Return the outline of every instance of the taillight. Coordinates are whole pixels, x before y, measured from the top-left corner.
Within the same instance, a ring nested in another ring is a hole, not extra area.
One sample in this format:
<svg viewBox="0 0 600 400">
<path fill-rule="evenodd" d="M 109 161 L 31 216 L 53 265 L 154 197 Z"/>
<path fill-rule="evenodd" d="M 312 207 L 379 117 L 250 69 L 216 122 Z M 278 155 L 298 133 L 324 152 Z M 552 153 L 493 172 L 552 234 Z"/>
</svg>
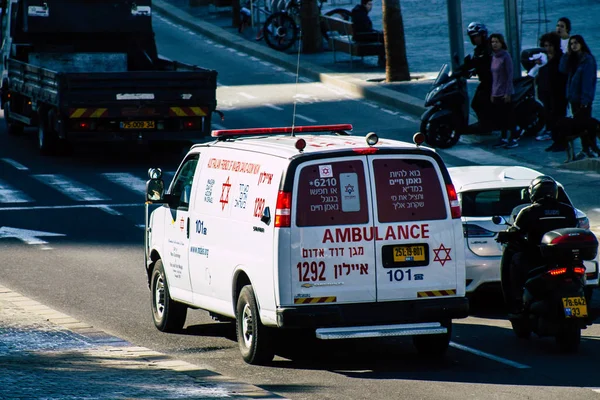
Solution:
<svg viewBox="0 0 600 400">
<path fill-rule="evenodd" d="M 550 270 L 546 273 L 552 276 L 556 276 L 564 274 L 567 272 L 567 268 L 563 268 L 558 268 Z"/>
<path fill-rule="evenodd" d="M 280 228 L 287 227 L 291 227 L 291 209 L 292 197 L 290 192 L 279 191 L 277 197 L 275 215 L 274 226 Z"/>
<path fill-rule="evenodd" d="M 573 243 L 579 243 L 596 242 L 595 236 L 591 234 L 583 234 L 579 232 L 575 232 L 562 235 L 558 236 L 551 241 L 550 244 L 553 245 Z"/>
<path fill-rule="evenodd" d="M 202 123 L 201 118 L 195 118 L 193 119 L 185 119 L 180 121 L 181 127 L 182 129 L 187 130 L 194 129 L 198 129 L 200 128 Z"/>
<path fill-rule="evenodd" d="M 582 277 L 585 273 L 585 267 L 575 267 L 573 270 L 576 275 L 581 275 Z"/>
<path fill-rule="evenodd" d="M 464 237 L 493 237 L 497 234 L 496 233 L 492 231 L 490 231 L 479 226 L 474 224 L 465 224 L 464 223 L 463 228 Z"/>
<path fill-rule="evenodd" d="M 451 215 L 453 219 L 459 218 L 461 217 L 461 213 L 460 204 L 458 200 L 456 191 L 453 185 L 454 184 L 446 184 L 446 188 L 449 200 L 451 212 Z"/>
</svg>

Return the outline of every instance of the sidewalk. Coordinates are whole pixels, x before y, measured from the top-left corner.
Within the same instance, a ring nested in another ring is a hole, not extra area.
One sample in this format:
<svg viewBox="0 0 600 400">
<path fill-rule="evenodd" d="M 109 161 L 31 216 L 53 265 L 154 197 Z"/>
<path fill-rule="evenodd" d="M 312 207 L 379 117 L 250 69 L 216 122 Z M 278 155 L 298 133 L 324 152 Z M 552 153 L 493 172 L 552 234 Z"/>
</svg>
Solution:
<svg viewBox="0 0 600 400">
<path fill-rule="evenodd" d="M 413 79 L 409 82 L 385 83 L 385 70 L 376 66 L 376 57 L 366 57 L 363 62 L 354 62 L 351 70 L 349 62 L 333 62 L 333 54 L 329 51 L 313 54 L 300 54 L 300 73 L 307 77 L 357 94 L 368 100 L 377 102 L 387 107 L 400 110 L 418 119 L 425 110 L 424 99 L 442 63 L 447 62 L 449 51 L 439 52 L 440 45 L 447 47 L 446 18 L 445 1 L 442 6 L 422 3 L 421 7 L 427 7 L 420 19 L 407 21 L 405 12 L 405 31 L 407 35 L 407 49 L 411 48 L 416 35 L 412 28 L 431 24 L 430 19 L 436 20 L 438 25 L 444 25 L 444 29 L 440 28 L 418 38 L 418 46 L 422 49 L 419 58 L 411 59 L 409 50 L 409 63 L 412 71 L 426 71 L 412 73 Z M 231 8 L 216 8 L 212 6 L 189 6 L 189 0 L 153 0 L 153 7 L 158 14 L 213 41 L 269 62 L 293 72 L 297 69 L 298 49 L 294 47 L 287 52 L 279 52 L 268 47 L 264 41 L 256 42 L 254 32 L 250 31 L 240 34 L 231 25 Z M 565 152 L 553 153 L 544 151 L 552 142 L 538 142 L 533 138 L 523 138 L 519 147 L 509 151 L 502 149 L 492 149 L 491 144 L 498 140 L 496 135 L 469 135 L 461 138 L 461 142 L 449 151 L 461 151 L 461 147 L 475 146 L 510 157 L 516 162 L 536 166 L 550 166 L 556 168 L 600 172 L 600 159 L 589 159 L 565 164 Z M 341 7 L 350 9 L 354 5 L 345 0 L 330 1 L 322 10 Z M 381 24 L 380 3 L 375 5 L 371 17 L 376 27 Z M 600 91 L 598 89 L 594 103 L 594 116 L 600 119 Z M 600 30 L 596 26 L 588 36 L 595 39 L 600 37 Z M 476 80 L 471 80 L 468 85 L 471 98 L 477 84 Z M 561 9 L 553 12 L 571 13 L 563 4 Z M 348 55 L 341 53 L 339 59 L 348 59 Z M 470 51 L 470 45 L 465 44 L 465 53 Z M 490 20 L 497 20 L 497 15 L 491 14 Z M 581 147 L 577 139 L 576 152 Z M 548 27 L 553 28 L 554 20 Z"/>
<path fill-rule="evenodd" d="M 172 359 L 165 355 L 130 343 L 89 326 L 27 298 L 0 285 L 0 392 L 0 399 L 88 400 L 97 399 L 211 399 L 222 398 L 245 399 L 282 399 L 280 397 L 254 386 L 239 383 L 201 367 L 185 362 Z"/>
</svg>

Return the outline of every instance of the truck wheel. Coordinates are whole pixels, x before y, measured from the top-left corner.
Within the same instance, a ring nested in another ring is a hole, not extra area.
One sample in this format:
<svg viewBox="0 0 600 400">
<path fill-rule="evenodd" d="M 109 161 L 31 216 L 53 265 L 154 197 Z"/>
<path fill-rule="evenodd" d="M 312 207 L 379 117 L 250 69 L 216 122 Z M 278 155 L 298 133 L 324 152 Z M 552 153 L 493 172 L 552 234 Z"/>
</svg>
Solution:
<svg viewBox="0 0 600 400">
<path fill-rule="evenodd" d="M 182 329 L 186 319 L 187 313 L 187 306 L 171 299 L 162 260 L 158 260 L 155 264 L 152 273 L 151 278 L 152 310 L 153 320 L 156 327 L 163 332 L 177 332 Z"/>
<path fill-rule="evenodd" d="M 24 126 L 21 122 L 13 121 L 10 117 L 10 102 L 6 102 L 4 108 L 4 115 L 7 131 L 9 135 L 18 136 L 22 135 L 24 131 Z"/>
<path fill-rule="evenodd" d="M 258 365 L 270 362 L 274 356 L 274 347 L 269 329 L 261 323 L 256 299 L 253 291 L 252 286 L 248 285 L 243 287 L 240 293 L 236 309 L 236 327 L 238 344 L 244 360 L 248 363 Z"/>
<path fill-rule="evenodd" d="M 38 147 L 41 155 L 55 155 L 57 148 L 58 136 L 52 129 L 49 122 L 48 114 L 44 113 L 40 113 L 38 125 Z"/>
<path fill-rule="evenodd" d="M 452 324 L 451 320 L 446 322 L 442 322 L 442 326 L 447 327 L 447 333 L 443 334 L 413 336 L 413 343 L 419 353 L 424 356 L 437 358 L 444 356 L 448 348 L 451 336 L 452 328 Z"/>
</svg>

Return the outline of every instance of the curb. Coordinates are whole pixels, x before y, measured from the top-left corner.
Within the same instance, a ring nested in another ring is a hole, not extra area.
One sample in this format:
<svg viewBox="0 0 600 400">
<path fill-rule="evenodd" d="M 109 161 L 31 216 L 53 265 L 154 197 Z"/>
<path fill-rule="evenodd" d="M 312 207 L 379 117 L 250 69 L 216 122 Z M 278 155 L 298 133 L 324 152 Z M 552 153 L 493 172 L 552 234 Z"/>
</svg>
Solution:
<svg viewBox="0 0 600 400">
<path fill-rule="evenodd" d="M 195 17 L 184 11 L 166 3 L 162 0 L 153 0 L 153 5 L 156 10 L 175 22 L 224 45 L 260 58 L 295 73 L 298 69 L 296 57 L 263 47 L 229 32 L 211 23 L 201 20 L 200 23 L 194 21 Z M 397 108 L 419 117 L 427 110 L 423 105 L 423 100 L 379 86 L 373 83 L 366 84 L 362 81 L 343 74 L 337 73 L 321 66 L 308 62 L 302 62 L 299 68 L 300 73 L 320 82 L 333 85 L 363 97 L 368 100 L 372 100 L 390 107 Z"/>
<path fill-rule="evenodd" d="M 591 159 L 589 158 L 587 159 L 581 160 L 563 164 L 561 168 L 572 170 L 600 173 L 600 159 L 596 158 Z"/>
</svg>

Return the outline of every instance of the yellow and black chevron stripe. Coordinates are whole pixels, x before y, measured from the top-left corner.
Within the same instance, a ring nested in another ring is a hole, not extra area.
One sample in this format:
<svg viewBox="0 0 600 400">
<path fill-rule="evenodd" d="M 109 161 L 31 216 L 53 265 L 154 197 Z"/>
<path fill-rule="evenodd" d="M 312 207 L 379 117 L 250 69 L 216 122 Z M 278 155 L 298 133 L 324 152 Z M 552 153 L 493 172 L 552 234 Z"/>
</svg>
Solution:
<svg viewBox="0 0 600 400">
<path fill-rule="evenodd" d="M 204 107 L 169 107 L 169 116 L 186 117 L 202 117 L 208 115 L 208 109 Z"/>
<path fill-rule="evenodd" d="M 450 289 L 446 290 L 437 290 L 429 291 L 417 292 L 417 294 L 419 298 L 428 297 L 432 297 L 449 296 L 456 295 L 456 290 L 454 289 Z"/>
<path fill-rule="evenodd" d="M 313 304 L 328 303 L 332 303 L 337 301 L 337 297 L 333 296 L 328 296 L 330 297 L 324 297 L 302 298 L 295 298 L 294 300 L 294 304 Z"/>
<path fill-rule="evenodd" d="M 75 119 L 76 118 L 99 118 L 107 116 L 108 112 L 108 108 L 73 108 L 69 110 L 69 118 Z"/>
</svg>

